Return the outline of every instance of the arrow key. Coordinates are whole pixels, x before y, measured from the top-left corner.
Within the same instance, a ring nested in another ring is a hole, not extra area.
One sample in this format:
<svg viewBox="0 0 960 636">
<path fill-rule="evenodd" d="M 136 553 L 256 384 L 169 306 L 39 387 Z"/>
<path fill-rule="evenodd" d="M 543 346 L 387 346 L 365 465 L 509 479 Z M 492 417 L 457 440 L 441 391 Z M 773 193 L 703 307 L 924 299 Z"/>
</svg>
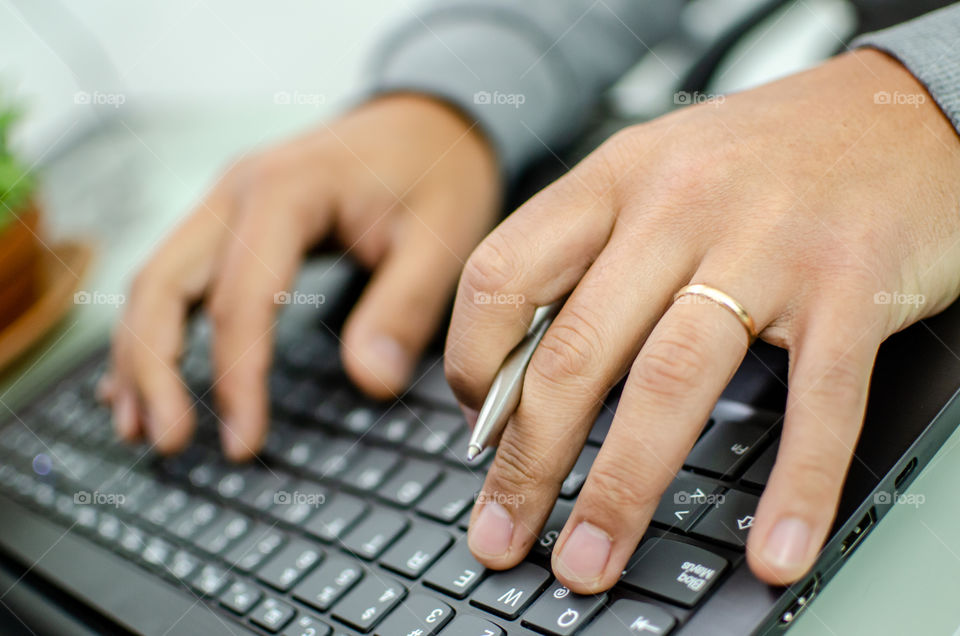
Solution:
<svg viewBox="0 0 960 636">
<path fill-rule="evenodd" d="M 684 532 L 689 530 L 709 505 L 715 501 L 715 493 L 718 488 L 717 484 L 707 479 L 687 473 L 680 473 L 664 493 L 652 518 L 652 522 Z"/>
<path fill-rule="evenodd" d="M 716 501 L 693 528 L 692 533 L 696 535 L 724 543 L 731 546 L 742 549 L 745 544 L 748 533 L 753 523 L 755 511 L 759 500 L 756 496 L 735 490 L 730 490 L 725 493 L 716 497 Z"/>
</svg>

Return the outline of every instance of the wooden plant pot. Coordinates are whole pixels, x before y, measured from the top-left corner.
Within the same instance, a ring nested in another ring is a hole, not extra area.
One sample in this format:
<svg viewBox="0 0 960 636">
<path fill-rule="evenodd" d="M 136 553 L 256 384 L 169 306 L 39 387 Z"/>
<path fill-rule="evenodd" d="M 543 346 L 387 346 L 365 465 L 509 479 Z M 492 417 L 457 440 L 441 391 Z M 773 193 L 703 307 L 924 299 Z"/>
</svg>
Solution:
<svg viewBox="0 0 960 636">
<path fill-rule="evenodd" d="M 9 325 L 37 300 L 41 292 L 41 252 L 43 248 L 39 236 L 40 214 L 36 205 L 31 202 L 21 210 L 16 211 L 17 218 L 11 219 L 7 225 L 0 229 L 0 330 Z"/>
</svg>

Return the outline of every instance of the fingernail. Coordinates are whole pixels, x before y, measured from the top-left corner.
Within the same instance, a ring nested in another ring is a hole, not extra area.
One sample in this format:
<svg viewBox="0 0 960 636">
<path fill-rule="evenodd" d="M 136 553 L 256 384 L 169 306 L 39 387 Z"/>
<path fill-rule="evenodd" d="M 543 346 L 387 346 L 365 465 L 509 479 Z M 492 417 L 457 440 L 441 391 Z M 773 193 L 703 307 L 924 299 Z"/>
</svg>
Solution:
<svg viewBox="0 0 960 636">
<path fill-rule="evenodd" d="M 381 381 L 391 386 L 401 386 L 406 384 L 413 362 L 411 355 L 397 340 L 385 335 L 377 335 L 370 340 L 367 346 L 368 354 L 366 362 L 372 371 Z"/>
<path fill-rule="evenodd" d="M 460 408 L 463 414 L 470 429 L 472 430 L 474 427 L 478 418 L 478 411 L 474 409 L 468 407 L 460 403 Z"/>
<path fill-rule="evenodd" d="M 477 553 L 493 557 L 499 557 L 505 555 L 510 547 L 514 526 L 513 521 L 508 511 L 499 503 L 492 501 L 484 505 L 476 520 L 470 529 L 468 540 L 471 550 Z"/>
<path fill-rule="evenodd" d="M 114 391 L 115 385 L 112 376 L 108 373 L 104 373 L 97 381 L 95 389 L 95 396 L 98 401 L 102 402 L 106 402 L 110 400 L 114 397 Z"/>
<path fill-rule="evenodd" d="M 558 567 L 565 576 L 585 583 L 594 581 L 602 576 L 611 551 L 612 543 L 608 534 L 601 529 L 587 522 L 581 522 L 574 530 L 565 543 L 558 557 Z"/>
<path fill-rule="evenodd" d="M 239 460 L 244 459 L 249 456 L 250 452 L 246 445 L 237 432 L 238 430 L 232 419 L 225 419 L 221 425 L 221 441 L 224 453 L 230 460 Z"/>
<path fill-rule="evenodd" d="M 135 433 L 136 419 L 136 406 L 133 397 L 128 390 L 121 393 L 116 402 L 113 410 L 114 426 L 117 433 L 122 439 L 129 439 L 133 437 Z"/>
<path fill-rule="evenodd" d="M 794 568 L 803 564 L 806 556 L 811 534 L 810 528 L 804 520 L 794 517 L 788 517 L 778 521 L 768 536 L 766 544 L 763 551 L 764 559 L 768 564 L 778 568 Z"/>
</svg>

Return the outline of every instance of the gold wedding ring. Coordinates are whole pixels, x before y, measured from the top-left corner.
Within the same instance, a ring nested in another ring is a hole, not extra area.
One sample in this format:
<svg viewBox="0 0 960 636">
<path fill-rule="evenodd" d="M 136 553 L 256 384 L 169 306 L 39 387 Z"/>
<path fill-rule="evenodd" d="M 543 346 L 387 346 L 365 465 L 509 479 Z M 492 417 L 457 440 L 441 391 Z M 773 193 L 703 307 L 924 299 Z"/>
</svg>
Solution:
<svg viewBox="0 0 960 636">
<path fill-rule="evenodd" d="M 696 296 L 705 298 L 726 308 L 739 320 L 746 330 L 750 342 L 756 339 L 757 335 L 754 320 L 743 306 L 731 296 L 720 290 L 704 284 L 691 284 L 683 287 L 675 293 L 673 299 L 674 303 L 683 296 Z"/>
</svg>

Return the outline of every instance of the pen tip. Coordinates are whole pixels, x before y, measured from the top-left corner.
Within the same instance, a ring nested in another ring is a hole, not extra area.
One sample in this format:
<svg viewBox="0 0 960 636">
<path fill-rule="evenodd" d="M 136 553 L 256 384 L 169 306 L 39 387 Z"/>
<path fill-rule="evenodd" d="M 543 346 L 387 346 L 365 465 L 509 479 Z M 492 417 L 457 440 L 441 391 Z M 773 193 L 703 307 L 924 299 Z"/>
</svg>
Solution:
<svg viewBox="0 0 960 636">
<path fill-rule="evenodd" d="M 482 448 L 476 444 L 471 444 L 468 448 L 466 456 L 468 461 L 472 461 L 482 452 Z"/>
</svg>

